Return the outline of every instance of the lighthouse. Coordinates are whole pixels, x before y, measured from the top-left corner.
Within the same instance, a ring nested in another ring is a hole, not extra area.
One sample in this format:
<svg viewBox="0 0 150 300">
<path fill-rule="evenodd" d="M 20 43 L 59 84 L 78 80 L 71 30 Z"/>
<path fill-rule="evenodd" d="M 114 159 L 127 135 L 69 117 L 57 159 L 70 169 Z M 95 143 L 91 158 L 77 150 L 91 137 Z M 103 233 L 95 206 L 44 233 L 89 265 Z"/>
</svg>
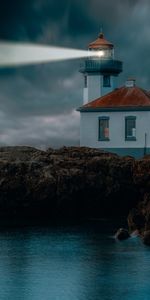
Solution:
<svg viewBox="0 0 150 300">
<path fill-rule="evenodd" d="M 130 155 L 136 158 L 140 158 L 146 154 L 150 154 L 150 92 L 137 86 L 134 78 L 128 78 L 124 85 L 120 87 L 117 86 L 117 77 L 122 71 L 122 62 L 115 59 L 114 50 L 114 45 L 105 39 L 103 33 L 100 33 L 98 39 L 89 45 L 89 55 L 82 63 L 80 70 L 84 77 L 84 104 L 76 110 L 80 112 L 80 146 L 95 148 L 121 155 Z"/>
<path fill-rule="evenodd" d="M 115 59 L 114 50 L 114 45 L 110 42 L 106 40 L 103 33 L 101 32 L 98 37 L 94 42 L 90 43 L 88 47 L 89 55 L 80 65 L 80 71 L 83 75 L 84 79 L 83 100 L 83 104 L 85 104 L 92 100 L 100 97 L 114 90 L 117 86 L 117 79 L 118 75 L 122 72 L 122 62 Z M 93 56 L 94 52 L 96 54 Z M 90 53 L 92 54 L 90 57 Z"/>
</svg>

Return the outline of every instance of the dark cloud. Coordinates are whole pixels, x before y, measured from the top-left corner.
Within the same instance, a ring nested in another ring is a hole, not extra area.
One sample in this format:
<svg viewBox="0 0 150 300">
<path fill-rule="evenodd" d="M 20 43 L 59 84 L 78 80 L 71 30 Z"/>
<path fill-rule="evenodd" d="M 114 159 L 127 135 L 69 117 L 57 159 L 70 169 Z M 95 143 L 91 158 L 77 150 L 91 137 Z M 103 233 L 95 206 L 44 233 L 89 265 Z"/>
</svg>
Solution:
<svg viewBox="0 0 150 300">
<path fill-rule="evenodd" d="M 116 56 L 124 61 L 124 71 L 120 76 L 118 85 L 122 85 L 128 76 L 133 76 L 137 78 L 137 83 L 144 88 L 150 89 L 150 59 L 149 55 L 150 41 L 149 36 L 150 20 L 149 16 L 150 4 L 148 0 L 64 0 L 32 0 L 28 1 L 12 0 L 0 1 L 0 39 L 23 41 L 27 41 L 52 45 L 58 45 L 66 47 L 86 49 L 87 45 L 96 38 L 102 25 L 107 39 L 111 40 L 115 45 Z M 82 102 L 82 76 L 78 73 L 79 61 L 46 64 L 32 67 L 5 69 L 0 69 L 0 126 L 1 144 L 27 144 L 39 146 L 49 145 L 58 146 L 65 144 L 78 144 L 79 138 L 79 120 L 78 113 L 74 112 L 76 107 L 80 106 Z"/>
</svg>

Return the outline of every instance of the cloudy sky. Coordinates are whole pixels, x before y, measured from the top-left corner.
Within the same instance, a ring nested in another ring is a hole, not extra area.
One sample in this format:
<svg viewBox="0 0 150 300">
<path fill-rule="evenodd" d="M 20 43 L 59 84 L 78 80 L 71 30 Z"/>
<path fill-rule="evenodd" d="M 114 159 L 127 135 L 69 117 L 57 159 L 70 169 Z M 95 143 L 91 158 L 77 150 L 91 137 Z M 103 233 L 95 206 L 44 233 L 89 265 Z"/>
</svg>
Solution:
<svg viewBox="0 0 150 300">
<path fill-rule="evenodd" d="M 124 71 L 120 76 L 119 81 L 119 85 L 123 85 L 127 77 L 132 76 L 136 78 L 138 85 L 146 89 L 150 89 L 150 19 L 149 15 L 150 7 L 150 0 L 33 0 L 28 1 L 12 0 L 0 0 L 0 39 L 3 40 L 30 42 L 74 48 L 82 49 L 86 49 L 89 42 L 95 40 L 100 30 L 101 24 L 103 24 L 103 30 L 107 39 L 114 43 L 117 58 L 123 60 L 124 64 Z M 43 64 L 35 66 L 4 69 L 0 69 L 0 145 L 30 145 L 38 147 L 59 147 L 65 145 L 79 145 L 79 114 L 74 110 L 82 104 L 82 90 L 83 82 L 81 74 L 78 72 L 80 60 L 71 61 Z"/>
</svg>

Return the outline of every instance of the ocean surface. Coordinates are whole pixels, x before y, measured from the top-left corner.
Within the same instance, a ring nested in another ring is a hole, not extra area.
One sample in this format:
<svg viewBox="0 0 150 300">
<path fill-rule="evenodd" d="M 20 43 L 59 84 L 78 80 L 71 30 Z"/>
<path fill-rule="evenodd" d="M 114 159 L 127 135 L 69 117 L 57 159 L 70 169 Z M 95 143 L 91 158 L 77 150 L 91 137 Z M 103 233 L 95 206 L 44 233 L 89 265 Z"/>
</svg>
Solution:
<svg viewBox="0 0 150 300">
<path fill-rule="evenodd" d="M 0 229 L 0 300 L 114 300 L 146 300 L 150 299 L 150 248 L 143 245 L 138 238 L 131 238 L 125 241 L 117 242 L 113 236 L 117 226 L 112 222 L 105 221 L 91 221 L 87 224 L 75 226 L 43 226 L 29 227 Z"/>
</svg>

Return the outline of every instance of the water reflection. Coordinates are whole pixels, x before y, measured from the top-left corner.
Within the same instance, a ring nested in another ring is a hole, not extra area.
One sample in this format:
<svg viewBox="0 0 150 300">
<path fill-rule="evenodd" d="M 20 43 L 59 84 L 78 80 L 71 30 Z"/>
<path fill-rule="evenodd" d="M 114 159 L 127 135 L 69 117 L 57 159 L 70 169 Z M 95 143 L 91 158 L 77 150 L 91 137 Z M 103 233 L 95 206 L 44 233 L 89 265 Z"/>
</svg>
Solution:
<svg viewBox="0 0 150 300">
<path fill-rule="evenodd" d="M 19 230 L 7 231 L 0 232 L 0 300 L 7 300 L 11 299 L 22 300 L 91 300 L 110 300 L 108 299 L 121 300 L 133 299 L 140 300 L 147 300 L 150 292 L 149 280 L 150 272 L 150 255 L 149 248 L 145 247 L 137 238 L 132 239 L 122 242 L 116 242 L 109 234 L 111 230 L 104 232 L 104 224 L 94 227 L 88 226 L 75 228 L 31 228 Z"/>
</svg>

